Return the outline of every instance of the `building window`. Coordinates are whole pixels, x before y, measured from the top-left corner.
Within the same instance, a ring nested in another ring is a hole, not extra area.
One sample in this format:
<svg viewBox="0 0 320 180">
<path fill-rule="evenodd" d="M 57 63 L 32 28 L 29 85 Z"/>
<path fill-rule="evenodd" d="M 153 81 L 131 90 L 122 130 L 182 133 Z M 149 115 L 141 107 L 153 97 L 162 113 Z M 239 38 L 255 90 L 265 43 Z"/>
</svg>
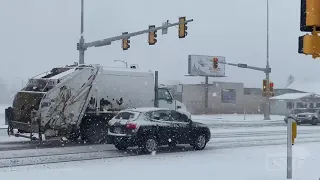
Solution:
<svg viewBox="0 0 320 180">
<path fill-rule="evenodd" d="M 316 108 L 320 108 L 320 103 L 316 103 Z"/>
<path fill-rule="evenodd" d="M 309 106 L 309 108 L 314 108 L 314 104 L 312 103 L 310 103 Z"/>
<path fill-rule="evenodd" d="M 222 89 L 221 92 L 221 102 L 224 103 L 236 103 L 236 90 L 234 89 Z"/>
<path fill-rule="evenodd" d="M 294 109 L 294 103 L 290 102 L 287 102 L 287 109 Z"/>
</svg>

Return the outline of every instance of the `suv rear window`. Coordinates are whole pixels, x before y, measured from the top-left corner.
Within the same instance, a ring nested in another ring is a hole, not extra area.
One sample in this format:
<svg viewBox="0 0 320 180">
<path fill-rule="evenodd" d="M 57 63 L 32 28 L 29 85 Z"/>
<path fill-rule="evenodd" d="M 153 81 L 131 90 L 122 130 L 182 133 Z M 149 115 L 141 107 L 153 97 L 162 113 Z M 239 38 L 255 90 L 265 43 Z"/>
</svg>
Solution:
<svg viewBox="0 0 320 180">
<path fill-rule="evenodd" d="M 137 119 L 139 117 L 140 113 L 138 112 L 132 112 L 124 111 L 126 112 L 121 112 L 116 115 L 115 118 L 116 119 L 132 120 Z"/>
</svg>

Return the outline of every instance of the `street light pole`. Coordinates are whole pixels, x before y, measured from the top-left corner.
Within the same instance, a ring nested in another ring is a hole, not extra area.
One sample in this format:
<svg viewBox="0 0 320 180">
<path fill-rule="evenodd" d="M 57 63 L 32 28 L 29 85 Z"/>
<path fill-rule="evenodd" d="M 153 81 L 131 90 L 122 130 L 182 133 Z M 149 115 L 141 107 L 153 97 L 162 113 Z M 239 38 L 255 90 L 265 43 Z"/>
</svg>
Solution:
<svg viewBox="0 0 320 180">
<path fill-rule="evenodd" d="M 270 120 L 270 86 L 269 88 L 270 80 L 270 76 L 269 71 L 265 71 L 267 83 L 267 93 L 265 102 L 266 102 L 264 109 L 265 108 L 266 108 L 264 112 L 264 120 Z M 266 39 L 266 57 L 266 69 L 268 69 L 270 68 L 269 61 L 269 0 L 266 0 L 267 6 L 267 22 Z"/>
</svg>

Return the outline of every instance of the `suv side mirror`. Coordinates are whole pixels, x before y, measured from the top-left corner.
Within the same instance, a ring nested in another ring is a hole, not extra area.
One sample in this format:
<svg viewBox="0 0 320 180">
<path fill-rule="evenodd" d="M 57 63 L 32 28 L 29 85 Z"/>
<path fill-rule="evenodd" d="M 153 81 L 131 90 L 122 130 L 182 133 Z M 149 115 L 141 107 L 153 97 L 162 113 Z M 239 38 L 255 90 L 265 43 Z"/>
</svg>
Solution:
<svg viewBox="0 0 320 180">
<path fill-rule="evenodd" d="M 173 101 L 174 100 L 170 97 L 169 96 L 166 100 L 168 101 L 166 102 L 172 103 Z"/>
</svg>

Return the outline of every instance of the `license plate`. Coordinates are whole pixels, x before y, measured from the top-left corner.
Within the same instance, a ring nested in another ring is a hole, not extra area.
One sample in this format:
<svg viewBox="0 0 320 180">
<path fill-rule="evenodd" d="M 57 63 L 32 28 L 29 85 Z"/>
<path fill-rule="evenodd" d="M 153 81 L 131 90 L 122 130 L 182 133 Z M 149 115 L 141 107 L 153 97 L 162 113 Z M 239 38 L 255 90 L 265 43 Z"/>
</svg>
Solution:
<svg viewBox="0 0 320 180">
<path fill-rule="evenodd" d="M 121 132 L 121 128 L 117 127 L 114 129 L 114 133 L 116 133 L 120 134 Z"/>
</svg>

